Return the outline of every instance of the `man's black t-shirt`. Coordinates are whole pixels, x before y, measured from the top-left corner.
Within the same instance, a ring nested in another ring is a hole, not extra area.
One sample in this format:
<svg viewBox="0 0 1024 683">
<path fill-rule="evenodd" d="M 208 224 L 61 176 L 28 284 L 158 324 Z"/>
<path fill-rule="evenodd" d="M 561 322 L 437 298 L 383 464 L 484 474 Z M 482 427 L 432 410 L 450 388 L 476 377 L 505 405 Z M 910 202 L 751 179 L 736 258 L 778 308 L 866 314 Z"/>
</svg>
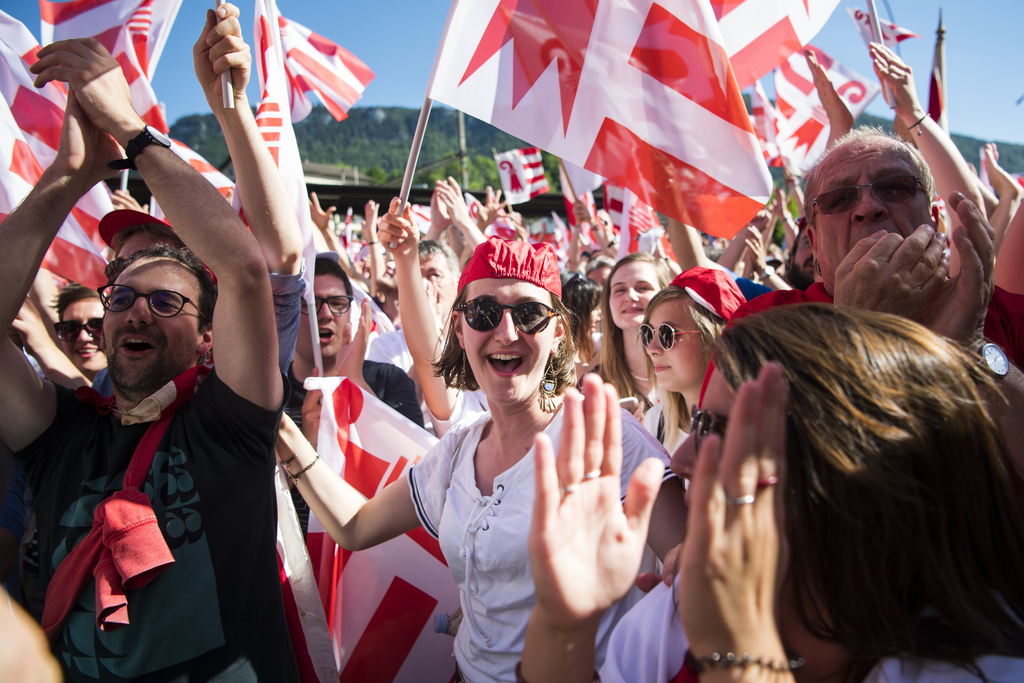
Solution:
<svg viewBox="0 0 1024 683">
<path fill-rule="evenodd" d="M 129 626 L 103 633 L 95 625 L 95 581 L 91 579 L 53 648 L 68 681 L 298 681 L 298 674 L 285 621 L 276 555 L 275 440 L 280 411 L 266 411 L 241 398 L 220 381 L 212 370 L 192 400 L 179 410 L 163 437 L 144 485 L 175 563 L 145 587 L 127 591 Z M 116 417 L 99 415 L 95 407 L 79 401 L 70 390 L 57 386 L 57 415 L 48 429 L 17 456 L 35 493 L 43 580 L 48 582 L 61 561 L 90 530 L 95 506 L 120 488 L 135 447 L 151 423 L 123 426 Z"/>
</svg>

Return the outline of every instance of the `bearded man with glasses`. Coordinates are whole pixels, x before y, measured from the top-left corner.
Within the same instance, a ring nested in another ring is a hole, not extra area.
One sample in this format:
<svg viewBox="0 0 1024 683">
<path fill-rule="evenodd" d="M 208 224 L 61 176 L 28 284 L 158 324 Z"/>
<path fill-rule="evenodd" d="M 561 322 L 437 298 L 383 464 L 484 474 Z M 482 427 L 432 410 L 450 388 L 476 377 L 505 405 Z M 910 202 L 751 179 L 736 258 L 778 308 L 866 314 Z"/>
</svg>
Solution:
<svg viewBox="0 0 1024 683">
<path fill-rule="evenodd" d="M 1024 297 L 995 287 L 993 276 L 995 259 L 994 232 L 983 211 L 957 191 L 947 197 L 947 206 L 963 226 L 953 229 L 951 238 L 938 229 L 939 205 L 932 173 L 919 150 L 879 129 L 859 128 L 839 139 L 807 177 L 805 204 L 808 235 L 821 281 L 801 290 L 773 292 L 752 300 L 737 311 L 736 318 L 780 305 L 805 302 L 823 302 L 900 315 L 920 323 L 978 355 L 979 362 L 997 377 L 1003 397 L 993 397 L 992 409 L 1001 416 L 1003 430 L 1020 473 L 1024 477 L 1024 377 L 1019 368 L 1024 359 Z M 960 271 L 950 274 L 950 248 L 959 253 Z"/>
</svg>

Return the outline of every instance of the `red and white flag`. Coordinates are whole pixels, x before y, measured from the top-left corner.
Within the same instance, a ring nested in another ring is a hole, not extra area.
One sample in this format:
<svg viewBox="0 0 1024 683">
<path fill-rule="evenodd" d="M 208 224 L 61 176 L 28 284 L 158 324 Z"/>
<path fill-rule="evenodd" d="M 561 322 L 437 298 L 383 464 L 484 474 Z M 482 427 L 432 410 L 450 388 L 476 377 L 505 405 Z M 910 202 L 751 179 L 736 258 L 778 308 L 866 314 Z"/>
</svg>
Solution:
<svg viewBox="0 0 1024 683">
<path fill-rule="evenodd" d="M 27 68 L 35 62 L 39 46 L 27 28 L 15 19 L 0 11 L 0 93 L 3 97 L 0 109 L 0 222 L 17 207 L 56 157 L 59 146 L 67 95 L 64 83 L 53 81 L 38 90 L 33 84 L 34 78 Z M 113 209 L 105 183 L 97 183 L 72 209 L 44 257 L 42 267 L 88 287 L 99 287 L 107 283 L 104 273 L 106 246 L 98 232 L 99 220 Z"/>
<path fill-rule="evenodd" d="M 778 112 L 766 95 L 760 81 L 755 81 L 753 90 L 750 96 L 752 115 L 752 123 L 766 161 L 770 167 L 780 167 L 784 165 L 776 140 L 778 133 Z"/>
<path fill-rule="evenodd" d="M 309 95 L 314 93 L 338 122 L 347 118 L 347 112 L 360 98 L 367 85 L 373 80 L 374 74 L 364 63 L 344 48 L 292 20 L 279 16 L 280 33 L 285 57 L 285 70 L 288 77 L 292 123 L 304 120 L 313 107 Z"/>
<path fill-rule="evenodd" d="M 537 0 L 493 0 L 486 2 L 453 3 L 428 90 L 429 96 L 488 122 L 513 135 L 635 192 L 641 200 L 663 213 L 717 234 L 732 236 L 767 202 L 772 184 L 733 74 L 709 0 Z"/>
<path fill-rule="evenodd" d="M 838 4 L 838 0 L 710 0 L 738 85 L 742 90 L 770 72 L 812 40 L 825 24 Z"/>
<path fill-rule="evenodd" d="M 544 172 L 541 151 L 534 147 L 510 150 L 496 155 L 495 159 L 504 194 L 509 204 L 516 204 L 524 202 L 549 191 L 549 186 Z"/>
<path fill-rule="evenodd" d="M 652 228 L 660 225 L 651 208 L 643 202 L 630 190 L 607 181 L 604 186 L 604 195 L 605 207 L 619 234 L 619 240 L 616 258 L 621 259 L 627 255 L 638 251 L 640 236 Z"/>
<path fill-rule="evenodd" d="M 909 38 L 919 38 L 922 37 L 905 28 L 879 18 L 879 23 L 885 45 L 890 48 L 895 48 L 897 44 Z M 866 45 L 874 41 L 870 16 L 867 12 L 853 8 L 847 8 L 850 17 Z"/>
<path fill-rule="evenodd" d="M 71 0 L 67 2 L 39 0 L 41 13 L 41 38 L 44 45 L 62 39 L 95 37 L 119 63 L 130 88 L 133 107 L 148 124 L 167 134 L 168 126 L 151 85 L 151 80 L 182 0 Z"/>
<path fill-rule="evenodd" d="M 437 542 L 422 527 L 367 550 L 352 553 L 338 549 L 311 513 L 307 543 L 312 557 L 340 668 L 340 681 L 367 683 L 413 682 L 449 683 L 454 673 L 450 636 L 433 632 L 434 615 L 454 613 L 459 607 L 459 593 Z M 318 388 L 324 393 L 317 449 L 325 463 L 368 499 L 402 476 L 437 442 L 433 436 L 344 378 L 307 378 L 305 386 Z"/>
<path fill-rule="evenodd" d="M 930 84 L 928 111 L 930 117 L 940 125 L 947 134 L 949 133 L 947 108 L 948 96 L 946 86 L 944 37 L 945 31 L 940 10 L 939 26 L 936 35 L 936 40 Z"/>
<path fill-rule="evenodd" d="M 810 170 L 825 151 L 830 129 L 828 118 L 822 106 L 804 55 L 796 52 L 775 73 L 776 106 L 779 114 L 777 142 L 780 152 L 794 172 L 803 174 Z M 840 64 L 818 48 L 808 44 L 805 49 L 813 50 L 818 61 L 839 95 L 846 103 L 855 119 L 881 89 L 875 77 L 867 78 Z"/>
</svg>

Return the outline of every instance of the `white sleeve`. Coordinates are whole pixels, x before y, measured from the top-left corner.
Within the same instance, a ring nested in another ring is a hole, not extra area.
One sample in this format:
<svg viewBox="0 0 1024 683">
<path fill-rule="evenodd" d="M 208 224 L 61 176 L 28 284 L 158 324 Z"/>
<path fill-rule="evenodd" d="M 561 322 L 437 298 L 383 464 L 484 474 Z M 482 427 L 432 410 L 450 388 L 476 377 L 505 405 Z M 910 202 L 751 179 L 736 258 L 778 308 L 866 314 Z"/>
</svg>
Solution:
<svg viewBox="0 0 1024 683">
<path fill-rule="evenodd" d="M 627 612 L 615 627 L 610 637 L 604 662 L 600 670 L 601 683 L 665 683 L 673 679 L 681 670 L 688 643 L 677 613 L 676 604 L 672 588 L 660 583 Z"/>
<path fill-rule="evenodd" d="M 409 488 L 416 512 L 421 523 L 431 536 L 438 538 L 440 521 L 451 482 L 455 454 L 469 428 L 451 430 L 413 466 L 408 471 Z"/>
<path fill-rule="evenodd" d="M 651 457 L 657 458 L 662 462 L 664 470 L 662 482 L 675 476 L 668 467 L 670 460 L 669 455 L 664 446 L 653 436 L 626 410 L 622 410 L 622 425 L 623 457 L 621 473 L 621 495 L 624 499 L 633 471 L 645 460 Z"/>
</svg>

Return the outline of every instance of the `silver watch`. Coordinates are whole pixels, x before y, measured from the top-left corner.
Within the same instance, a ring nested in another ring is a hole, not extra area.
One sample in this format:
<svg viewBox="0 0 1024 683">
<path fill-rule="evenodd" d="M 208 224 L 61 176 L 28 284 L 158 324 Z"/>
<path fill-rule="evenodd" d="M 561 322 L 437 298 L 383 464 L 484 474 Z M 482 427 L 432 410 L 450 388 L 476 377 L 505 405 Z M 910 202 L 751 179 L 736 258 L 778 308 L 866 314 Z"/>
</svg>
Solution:
<svg viewBox="0 0 1024 683">
<path fill-rule="evenodd" d="M 983 362 L 993 374 L 999 377 L 1004 377 L 1008 374 L 1009 368 L 1009 361 L 1007 356 L 1001 347 L 993 343 L 986 343 L 981 347 L 980 354 Z"/>
</svg>

